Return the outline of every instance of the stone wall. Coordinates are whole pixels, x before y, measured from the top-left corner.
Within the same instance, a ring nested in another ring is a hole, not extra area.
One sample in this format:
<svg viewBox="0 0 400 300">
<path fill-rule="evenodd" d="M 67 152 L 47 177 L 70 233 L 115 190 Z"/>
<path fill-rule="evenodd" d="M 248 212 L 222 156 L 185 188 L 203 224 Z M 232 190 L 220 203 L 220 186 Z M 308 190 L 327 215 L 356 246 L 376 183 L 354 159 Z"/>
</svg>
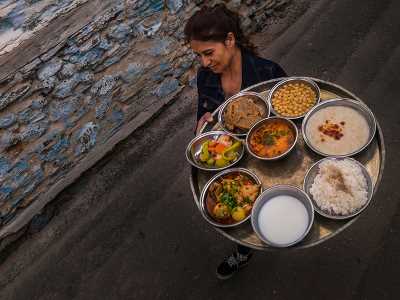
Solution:
<svg viewBox="0 0 400 300">
<path fill-rule="evenodd" d="M 66 40 L 62 47 L 57 47 L 44 53 L 0 82 L 0 227 L 12 222 L 19 213 L 46 194 L 52 186 L 69 175 L 74 168 L 79 168 L 88 156 L 102 145 L 112 143 L 111 138 L 140 113 L 161 102 L 165 103 L 174 98 L 186 86 L 195 86 L 194 56 L 183 42 L 183 27 L 188 17 L 205 1 L 161 0 L 126 0 L 116 2 L 113 6 Z M 233 9 L 239 10 L 246 32 L 253 32 L 261 29 L 269 16 L 280 11 L 289 0 L 244 1 L 232 0 L 224 2 Z"/>
</svg>

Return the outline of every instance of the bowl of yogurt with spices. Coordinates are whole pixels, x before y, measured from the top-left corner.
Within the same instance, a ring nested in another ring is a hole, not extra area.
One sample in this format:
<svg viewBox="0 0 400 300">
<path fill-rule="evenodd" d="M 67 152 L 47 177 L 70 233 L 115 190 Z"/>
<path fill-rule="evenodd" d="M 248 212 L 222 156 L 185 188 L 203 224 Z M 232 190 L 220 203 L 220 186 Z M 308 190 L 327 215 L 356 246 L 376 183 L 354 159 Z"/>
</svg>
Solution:
<svg viewBox="0 0 400 300">
<path fill-rule="evenodd" d="M 302 124 L 302 134 L 307 145 L 315 152 L 323 156 L 332 156 L 343 157 L 355 155 L 360 152 L 368 146 L 374 137 L 376 130 L 376 120 L 370 109 L 362 102 L 351 99 L 332 99 L 321 103 L 313 108 L 305 117 Z"/>
</svg>

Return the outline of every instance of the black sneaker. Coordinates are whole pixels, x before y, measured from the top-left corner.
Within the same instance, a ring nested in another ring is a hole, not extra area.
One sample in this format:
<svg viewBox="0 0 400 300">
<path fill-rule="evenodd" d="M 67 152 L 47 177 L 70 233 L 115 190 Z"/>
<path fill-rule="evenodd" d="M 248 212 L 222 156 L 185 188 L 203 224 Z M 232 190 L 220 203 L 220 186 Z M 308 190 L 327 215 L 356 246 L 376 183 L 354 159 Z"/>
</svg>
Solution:
<svg viewBox="0 0 400 300">
<path fill-rule="evenodd" d="M 228 279 L 234 275 L 241 268 L 246 266 L 252 256 L 252 253 L 247 254 L 249 255 L 244 255 L 237 252 L 225 258 L 223 262 L 218 266 L 216 271 L 216 275 L 219 279 L 224 280 Z"/>
</svg>

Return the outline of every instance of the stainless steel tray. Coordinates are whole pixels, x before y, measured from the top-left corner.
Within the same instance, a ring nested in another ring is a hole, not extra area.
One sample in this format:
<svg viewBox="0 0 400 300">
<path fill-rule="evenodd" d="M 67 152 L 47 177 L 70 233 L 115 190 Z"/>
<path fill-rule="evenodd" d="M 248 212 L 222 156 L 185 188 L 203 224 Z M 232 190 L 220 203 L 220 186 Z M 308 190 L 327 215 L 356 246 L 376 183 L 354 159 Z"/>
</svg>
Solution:
<svg viewBox="0 0 400 300">
<path fill-rule="evenodd" d="M 323 158 L 309 149 L 304 142 L 301 132 L 301 119 L 294 122 L 299 128 L 299 136 L 297 144 L 294 150 L 284 159 L 276 161 L 265 161 L 257 160 L 247 153 L 244 156 L 237 166 L 249 169 L 255 173 L 259 177 L 263 184 L 263 190 L 275 184 L 290 184 L 302 188 L 304 177 L 307 171 L 313 163 Z M 377 130 L 374 138 L 370 145 L 359 154 L 352 157 L 364 165 L 372 178 L 375 193 L 381 180 L 384 166 L 385 156 L 385 149 L 382 131 L 377 120 Z M 327 219 L 316 214 L 313 226 L 305 239 L 291 248 L 305 248 L 314 246 L 334 236 L 355 222 L 363 213 L 352 218 L 340 221 Z M 228 229 L 224 229 L 215 227 L 216 230 L 232 241 L 254 249 L 270 251 L 280 249 L 268 246 L 257 237 L 252 228 L 249 221 L 237 227 Z M 337 98 L 350 98 L 359 101 L 362 100 L 343 88 L 335 84 L 317 79 L 311 78 L 317 83 L 321 91 L 321 101 Z M 213 173 L 202 171 L 192 167 L 190 181 L 191 187 L 196 205 L 198 206 L 201 192 L 206 182 L 215 174 Z M 274 79 L 249 87 L 244 91 L 252 91 L 260 93 L 265 97 L 267 96 L 269 91 L 280 79 Z M 218 110 L 213 113 L 214 122 L 206 124 L 201 131 L 203 132 L 221 128 L 217 122 Z M 374 196 L 371 202 L 375 201 Z"/>
</svg>

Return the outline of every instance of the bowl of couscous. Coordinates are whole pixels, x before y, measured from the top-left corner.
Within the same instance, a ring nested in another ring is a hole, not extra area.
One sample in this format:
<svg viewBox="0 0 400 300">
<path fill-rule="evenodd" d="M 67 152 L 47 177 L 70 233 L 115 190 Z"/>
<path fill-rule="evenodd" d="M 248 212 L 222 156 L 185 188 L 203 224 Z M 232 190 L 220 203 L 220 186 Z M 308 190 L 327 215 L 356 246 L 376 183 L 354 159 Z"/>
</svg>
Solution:
<svg viewBox="0 0 400 300">
<path fill-rule="evenodd" d="M 320 99 L 320 90 L 317 84 L 313 81 L 305 77 L 291 77 L 277 83 L 271 90 L 268 97 L 269 105 L 270 103 L 271 112 L 277 116 L 289 119 L 296 119 L 304 117 L 313 107 L 319 103 Z"/>
</svg>

